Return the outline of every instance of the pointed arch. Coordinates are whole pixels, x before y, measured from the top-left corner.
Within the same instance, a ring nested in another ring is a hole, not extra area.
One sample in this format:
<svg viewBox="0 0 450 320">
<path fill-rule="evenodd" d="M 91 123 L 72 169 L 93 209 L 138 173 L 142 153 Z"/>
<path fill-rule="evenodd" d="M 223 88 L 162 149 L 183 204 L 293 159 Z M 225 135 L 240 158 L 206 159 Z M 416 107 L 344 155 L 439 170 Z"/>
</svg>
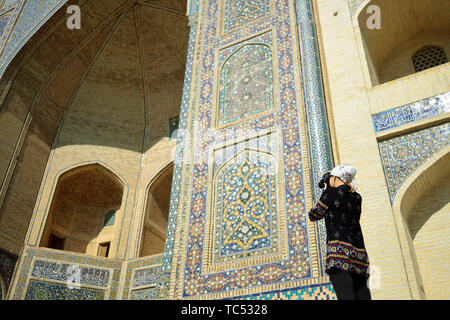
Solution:
<svg viewBox="0 0 450 320">
<path fill-rule="evenodd" d="M 444 30 L 450 29 L 450 23 L 445 15 L 450 9 L 450 2 L 443 0 L 392 1 L 386 0 L 368 0 L 360 2 L 359 6 L 354 15 L 354 24 L 357 28 L 362 40 L 362 48 L 364 52 L 373 86 L 395 80 L 417 72 L 411 59 L 412 54 L 422 47 L 428 45 L 441 46 L 448 56 L 450 51 L 449 36 Z M 368 9 L 376 5 L 381 13 L 378 18 L 381 26 L 377 29 L 373 29 L 369 22 L 375 14 Z M 434 19 L 429 19 L 430 15 Z"/>
<path fill-rule="evenodd" d="M 416 223 L 410 219 L 416 219 L 424 220 L 421 227 L 427 225 L 425 238 L 427 238 L 428 244 L 436 247 L 445 246 L 445 241 L 441 241 L 439 238 L 429 232 L 436 227 L 436 221 L 429 218 L 437 213 L 444 218 L 438 222 L 443 227 L 448 228 L 450 222 L 448 214 L 441 210 L 441 206 L 429 206 L 427 200 L 430 196 L 429 192 L 436 186 L 443 185 L 450 177 L 450 146 L 435 155 L 415 170 L 405 181 L 398 191 L 393 203 L 393 209 L 394 219 L 396 223 L 401 245 L 404 252 L 405 266 L 406 272 L 412 292 L 412 298 L 417 299 L 430 298 L 430 292 L 428 292 L 434 282 L 438 280 L 432 277 L 439 277 L 450 276 L 445 274 L 445 270 L 441 269 L 431 273 L 428 271 L 442 263 L 441 259 L 445 259 L 445 256 L 440 256 L 440 258 L 432 257 L 432 251 L 427 253 L 425 247 L 420 247 L 415 239 L 418 230 L 412 229 Z M 412 211 L 422 206 L 421 211 L 428 217 L 419 216 Z M 446 252 L 447 248 L 442 248 L 438 251 Z M 423 259 L 425 252 L 427 255 L 427 262 Z M 424 204 L 428 207 L 424 209 L 422 204 Z"/>
<path fill-rule="evenodd" d="M 98 162 L 92 162 L 64 169 L 55 177 L 56 185 L 53 192 L 43 231 L 40 240 L 40 246 L 74 252 L 96 255 L 100 254 L 104 256 L 108 250 L 99 251 L 100 247 L 111 246 L 114 239 L 114 233 L 110 231 L 115 225 L 108 226 L 104 223 L 107 214 L 112 210 L 121 211 L 121 205 L 123 201 L 125 183 L 117 174 Z"/>
</svg>

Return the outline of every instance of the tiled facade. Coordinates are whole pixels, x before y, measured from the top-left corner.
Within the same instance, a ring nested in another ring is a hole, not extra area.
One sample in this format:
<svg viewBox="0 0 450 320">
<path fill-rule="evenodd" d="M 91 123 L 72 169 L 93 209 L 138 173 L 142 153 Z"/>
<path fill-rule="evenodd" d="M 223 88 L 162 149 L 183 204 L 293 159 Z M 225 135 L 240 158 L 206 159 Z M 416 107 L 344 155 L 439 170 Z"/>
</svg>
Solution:
<svg viewBox="0 0 450 320">
<path fill-rule="evenodd" d="M 178 129 L 174 166 L 170 208 L 164 254 L 141 258 L 109 259 L 28 246 L 18 259 L 0 253 L 0 275 L 10 290 L 8 298 L 17 300 L 62 299 L 130 299 L 134 300 L 173 299 L 263 299 L 326 300 L 337 299 L 324 269 L 326 231 L 324 223 L 309 223 L 306 212 L 321 194 L 317 185 L 322 173 L 342 159 L 360 161 L 360 150 L 353 150 L 351 138 L 359 135 L 327 103 L 335 92 L 325 85 L 329 79 L 322 64 L 325 60 L 320 51 L 317 24 L 317 0 L 263 0 L 241 1 L 192 0 L 188 2 L 190 35 L 180 116 L 168 122 L 169 132 Z M 367 220 L 368 252 L 374 264 L 383 266 L 383 276 L 398 277 L 389 283 L 402 285 L 400 298 L 407 296 L 404 280 L 405 270 L 389 272 L 387 264 L 379 254 L 382 249 L 373 240 L 378 233 L 369 228 L 380 225 L 390 230 L 386 237 L 400 238 L 385 216 L 404 182 L 426 162 L 449 146 L 448 132 L 449 93 L 445 92 L 376 113 L 362 114 L 359 106 L 351 110 L 359 122 L 372 125 L 364 135 L 377 147 L 370 149 L 382 171 L 370 178 L 385 182 L 389 201 L 380 205 L 376 197 L 364 198 L 365 212 L 381 212 L 384 220 Z M 36 7 L 37 2 L 27 1 L 14 29 L 0 59 L 0 73 L 23 43 L 64 1 L 48 1 L 45 6 Z M 365 0 L 341 0 L 339 4 L 351 10 L 344 14 L 353 17 Z M 68 289 L 73 266 L 79 269 L 79 288 Z M 0 13 L 0 30 L 7 30 L 10 17 Z M 405 254 L 393 247 L 396 262 L 405 259 Z M 112 215 L 104 225 L 121 223 Z M 388 138 L 377 136 L 389 130 L 394 133 Z M 342 138 L 333 149 L 332 142 L 336 135 Z M 340 156 L 335 149 L 354 151 Z M 413 126 L 405 132 L 395 133 L 407 125 Z M 336 120 L 338 134 L 330 130 Z M 12 280 L 12 271 L 17 264 L 17 274 Z M 39 12 L 31 22 L 30 12 Z M 375 163 L 364 159 L 367 168 Z M 422 128 L 413 127 L 420 120 Z M 432 122 L 437 116 L 440 123 Z"/>
<path fill-rule="evenodd" d="M 387 185 L 392 202 L 397 191 L 405 180 L 419 167 L 426 161 L 432 158 L 436 154 L 449 146 L 450 136 L 450 126 L 448 122 L 446 123 L 430 127 L 407 134 L 388 139 L 379 143 L 380 153 L 382 159 L 385 172 Z"/>
</svg>

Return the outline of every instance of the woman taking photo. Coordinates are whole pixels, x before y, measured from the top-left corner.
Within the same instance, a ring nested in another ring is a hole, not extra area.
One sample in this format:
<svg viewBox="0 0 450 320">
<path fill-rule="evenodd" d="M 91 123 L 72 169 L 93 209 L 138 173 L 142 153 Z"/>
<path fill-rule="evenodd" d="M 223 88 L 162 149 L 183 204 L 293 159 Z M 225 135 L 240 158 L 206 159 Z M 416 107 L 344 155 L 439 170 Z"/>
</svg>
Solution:
<svg viewBox="0 0 450 320">
<path fill-rule="evenodd" d="M 368 272 L 369 262 L 360 225 L 361 205 L 362 199 L 355 189 L 354 180 L 356 173 L 356 169 L 348 165 L 339 165 L 330 172 L 324 173 L 322 181 L 318 185 L 324 189 L 318 202 L 308 213 L 310 221 L 315 221 L 325 218 L 327 241 L 326 272 L 329 276 L 338 300 L 371 300 L 371 295 L 367 283 L 369 276 Z"/>
</svg>

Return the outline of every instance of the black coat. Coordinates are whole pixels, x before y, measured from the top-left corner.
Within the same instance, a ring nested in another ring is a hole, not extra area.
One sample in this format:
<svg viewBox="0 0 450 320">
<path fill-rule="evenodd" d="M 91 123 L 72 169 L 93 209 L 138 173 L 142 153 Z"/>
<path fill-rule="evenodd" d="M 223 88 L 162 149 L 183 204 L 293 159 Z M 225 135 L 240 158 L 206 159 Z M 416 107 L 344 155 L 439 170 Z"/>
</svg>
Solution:
<svg viewBox="0 0 450 320">
<path fill-rule="evenodd" d="M 369 259 L 365 248 L 363 236 L 360 224 L 361 208 L 362 199 L 360 194 L 354 191 L 347 185 L 342 185 L 337 187 L 328 186 L 323 192 L 319 200 L 313 208 L 308 213 L 311 221 L 316 221 L 325 218 L 325 222 L 327 235 L 327 245 L 326 272 L 329 274 L 338 271 L 344 271 L 361 275 L 368 277 Z"/>
</svg>

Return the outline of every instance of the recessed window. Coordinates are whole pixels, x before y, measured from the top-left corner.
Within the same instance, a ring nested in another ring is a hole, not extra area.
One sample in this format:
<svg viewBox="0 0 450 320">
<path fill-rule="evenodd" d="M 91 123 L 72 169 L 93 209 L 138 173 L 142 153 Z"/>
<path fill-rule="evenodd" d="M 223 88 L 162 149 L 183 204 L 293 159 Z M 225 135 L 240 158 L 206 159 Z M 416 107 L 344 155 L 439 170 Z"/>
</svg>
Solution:
<svg viewBox="0 0 450 320">
<path fill-rule="evenodd" d="M 51 233 L 49 239 L 48 247 L 53 249 L 64 250 L 65 238 L 61 236 L 59 236 L 53 233 Z"/>
<path fill-rule="evenodd" d="M 178 138 L 178 133 L 176 130 L 178 129 L 179 125 L 179 116 L 176 116 L 176 117 L 169 119 L 169 141 L 177 140 Z"/>
<path fill-rule="evenodd" d="M 98 256 L 104 257 L 108 257 L 110 245 L 110 242 L 105 242 L 107 243 L 101 243 L 99 246 L 98 252 Z"/>
<path fill-rule="evenodd" d="M 112 226 L 114 224 L 115 218 L 116 210 L 112 209 L 106 214 L 104 222 L 104 226 Z"/>
<path fill-rule="evenodd" d="M 448 62 L 447 58 L 443 49 L 439 47 L 435 46 L 426 46 L 417 51 L 412 57 L 412 61 L 416 72 L 419 72 Z"/>
</svg>

